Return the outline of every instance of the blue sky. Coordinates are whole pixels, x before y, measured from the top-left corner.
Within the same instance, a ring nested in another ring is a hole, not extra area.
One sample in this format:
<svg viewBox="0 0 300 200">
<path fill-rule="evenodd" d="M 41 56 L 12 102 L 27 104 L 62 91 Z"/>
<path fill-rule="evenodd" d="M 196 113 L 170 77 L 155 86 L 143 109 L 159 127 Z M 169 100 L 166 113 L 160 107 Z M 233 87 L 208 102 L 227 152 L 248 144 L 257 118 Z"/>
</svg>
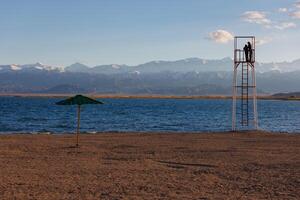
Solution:
<svg viewBox="0 0 300 200">
<path fill-rule="evenodd" d="M 75 62 L 81 62 L 89 65 L 117 63 L 134 65 L 153 60 L 173 60 L 191 57 L 198 57 L 210 59 L 232 56 L 232 35 L 256 35 L 260 44 L 257 48 L 257 61 L 289 61 L 300 58 L 299 50 L 300 42 L 300 3 L 295 0 L 204 0 L 84 0 L 0 0 L 0 64 L 7 64 L 15 63 L 20 64 L 40 62 L 60 66 L 69 65 Z"/>
</svg>

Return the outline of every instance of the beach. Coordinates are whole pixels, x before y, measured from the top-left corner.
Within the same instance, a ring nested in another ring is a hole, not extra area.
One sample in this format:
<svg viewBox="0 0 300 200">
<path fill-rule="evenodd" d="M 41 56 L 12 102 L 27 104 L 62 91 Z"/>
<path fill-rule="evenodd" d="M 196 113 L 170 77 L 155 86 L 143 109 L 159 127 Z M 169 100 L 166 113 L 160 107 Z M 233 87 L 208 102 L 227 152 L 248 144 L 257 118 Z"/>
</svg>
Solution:
<svg viewBox="0 0 300 200">
<path fill-rule="evenodd" d="M 15 134 L 0 135 L 0 199 L 300 199 L 300 135 L 262 132 L 244 132 L 238 133 L 224 132 L 218 133 L 117 133 L 80 134 L 80 148 L 75 148 L 75 134 L 49 135 Z"/>
</svg>

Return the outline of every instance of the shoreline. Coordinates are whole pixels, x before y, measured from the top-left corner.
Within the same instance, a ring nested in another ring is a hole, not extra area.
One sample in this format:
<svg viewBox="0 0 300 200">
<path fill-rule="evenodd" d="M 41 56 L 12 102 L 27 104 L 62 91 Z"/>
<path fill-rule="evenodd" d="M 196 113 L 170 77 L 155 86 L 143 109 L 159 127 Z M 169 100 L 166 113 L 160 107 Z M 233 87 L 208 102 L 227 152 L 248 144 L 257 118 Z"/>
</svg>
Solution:
<svg viewBox="0 0 300 200">
<path fill-rule="evenodd" d="M 220 95 L 205 95 L 201 96 L 195 95 L 187 96 L 189 95 L 137 95 L 115 94 L 91 94 L 87 93 L 89 94 L 82 94 L 93 98 L 105 99 L 103 98 L 114 99 L 232 99 L 232 96 Z M 64 98 L 76 95 L 77 94 L 44 94 L 24 93 L 1 93 L 0 97 L 15 97 L 26 98 L 30 97 L 47 98 L 60 98 L 64 97 Z M 257 96 L 258 99 L 267 100 L 274 100 L 293 101 L 300 101 L 300 98 L 296 97 L 277 97 L 266 95 L 262 95 L 264 96 Z"/>
<path fill-rule="evenodd" d="M 80 132 L 80 135 L 110 135 L 108 134 L 117 135 L 158 135 L 156 134 L 167 135 L 190 134 L 194 135 L 201 134 L 199 135 L 208 134 L 214 135 L 221 134 L 226 134 L 230 135 L 239 134 L 247 134 L 255 132 L 255 133 L 259 134 L 280 135 L 300 135 L 300 132 L 280 132 L 276 131 L 256 130 L 245 130 L 233 131 L 230 130 L 226 131 L 186 131 L 188 132 L 180 131 L 100 131 L 84 132 Z M 1 132 L 0 130 L 0 138 L 1 136 L 10 135 L 43 135 L 64 136 L 76 135 L 75 131 L 73 132 L 54 132 L 40 131 L 42 132 L 34 131 L 22 131 L 16 132 L 12 131 L 8 132 Z"/>
</svg>

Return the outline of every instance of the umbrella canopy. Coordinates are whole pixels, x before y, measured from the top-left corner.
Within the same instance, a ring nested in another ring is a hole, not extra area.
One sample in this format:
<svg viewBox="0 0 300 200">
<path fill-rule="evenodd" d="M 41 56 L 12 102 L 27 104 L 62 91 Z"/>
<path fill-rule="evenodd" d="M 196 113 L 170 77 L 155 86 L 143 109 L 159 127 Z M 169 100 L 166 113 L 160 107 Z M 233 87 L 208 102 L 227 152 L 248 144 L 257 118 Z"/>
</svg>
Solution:
<svg viewBox="0 0 300 200">
<path fill-rule="evenodd" d="M 80 128 L 80 111 L 81 105 L 86 104 L 103 104 L 102 102 L 95 100 L 85 96 L 80 95 L 76 95 L 76 96 L 68 98 L 68 99 L 60 101 L 55 104 L 60 105 L 77 105 L 77 135 L 76 133 L 77 142 L 76 146 L 78 147 L 79 136 Z"/>
<path fill-rule="evenodd" d="M 76 95 L 76 96 L 68 98 L 68 99 L 63 100 L 56 103 L 58 105 L 80 105 L 78 106 L 85 104 L 103 104 L 102 102 L 98 101 L 82 95 Z"/>
</svg>

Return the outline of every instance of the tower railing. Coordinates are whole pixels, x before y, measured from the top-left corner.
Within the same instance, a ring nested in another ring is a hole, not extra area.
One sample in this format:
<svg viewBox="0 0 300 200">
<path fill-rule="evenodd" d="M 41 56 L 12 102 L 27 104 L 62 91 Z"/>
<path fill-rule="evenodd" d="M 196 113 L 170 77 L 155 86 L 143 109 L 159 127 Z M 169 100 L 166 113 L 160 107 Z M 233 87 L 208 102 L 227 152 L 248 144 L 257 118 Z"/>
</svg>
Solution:
<svg viewBox="0 0 300 200">
<path fill-rule="evenodd" d="M 235 50 L 234 55 L 234 61 L 237 62 L 247 62 L 246 59 L 245 55 L 245 51 L 242 49 L 235 49 L 234 52 Z M 252 58 L 250 60 L 251 63 L 255 63 L 255 49 L 252 48 Z"/>
</svg>

